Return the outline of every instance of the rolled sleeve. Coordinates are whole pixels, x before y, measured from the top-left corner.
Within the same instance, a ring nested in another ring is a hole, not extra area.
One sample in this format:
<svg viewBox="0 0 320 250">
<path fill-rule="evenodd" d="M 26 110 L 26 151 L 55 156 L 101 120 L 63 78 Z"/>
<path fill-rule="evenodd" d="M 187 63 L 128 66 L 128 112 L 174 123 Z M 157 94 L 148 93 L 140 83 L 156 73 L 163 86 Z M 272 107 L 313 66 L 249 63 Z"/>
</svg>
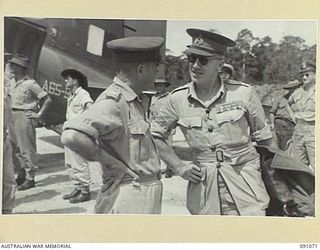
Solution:
<svg viewBox="0 0 320 250">
<path fill-rule="evenodd" d="M 97 103 L 93 104 L 91 108 L 83 113 L 79 116 L 71 120 L 66 122 L 63 127 L 63 130 L 71 129 L 79 131 L 86 134 L 92 138 L 96 140 L 103 135 L 107 135 L 122 127 L 120 108 L 116 104 L 116 103 L 111 100 L 104 100 Z"/>
<path fill-rule="evenodd" d="M 272 132 L 269 126 L 265 126 L 263 129 L 253 132 L 252 136 L 254 141 L 259 142 L 259 141 L 263 141 L 269 139 L 273 137 Z"/>
<path fill-rule="evenodd" d="M 178 120 L 177 114 L 172 96 L 173 95 L 169 95 L 169 96 L 162 106 L 159 110 L 158 114 L 151 124 L 151 133 L 153 137 L 161 138 L 162 139 L 166 139 L 170 136 L 171 130 L 175 128 Z"/>
<path fill-rule="evenodd" d="M 31 86 L 30 89 L 35 95 L 38 99 L 42 99 L 44 97 L 48 95 L 48 93 L 41 88 L 35 81 Z"/>
<path fill-rule="evenodd" d="M 90 96 L 88 92 L 83 92 L 81 99 L 81 105 L 84 110 L 86 105 L 88 103 L 93 103 L 93 101 Z"/>
<path fill-rule="evenodd" d="M 280 99 L 278 99 L 274 104 L 269 112 L 270 113 L 276 114 L 278 110 L 280 102 Z"/>
<path fill-rule="evenodd" d="M 252 87 L 251 91 L 247 105 L 248 109 L 248 119 L 249 121 L 252 138 L 253 140 L 258 142 L 272 138 L 272 133 L 270 128 L 265 117 L 264 111 L 262 105 L 258 96 Z"/>
</svg>

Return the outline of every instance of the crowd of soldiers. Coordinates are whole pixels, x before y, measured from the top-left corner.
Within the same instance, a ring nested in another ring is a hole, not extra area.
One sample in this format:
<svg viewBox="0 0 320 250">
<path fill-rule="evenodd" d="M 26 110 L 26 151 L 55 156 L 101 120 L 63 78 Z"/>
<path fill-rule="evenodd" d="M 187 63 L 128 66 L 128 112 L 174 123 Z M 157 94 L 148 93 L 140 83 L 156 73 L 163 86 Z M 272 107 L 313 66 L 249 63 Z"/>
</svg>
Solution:
<svg viewBox="0 0 320 250">
<path fill-rule="evenodd" d="M 160 37 L 131 37 L 112 40 L 107 43 L 117 67 L 117 72 L 112 84 L 93 102 L 87 90 L 87 77 L 75 69 L 66 69 L 61 74 L 71 92 L 67 105 L 67 111 L 61 140 L 65 147 L 65 162 L 75 189 L 62 197 L 72 203 L 90 201 L 90 161 L 98 161 L 101 165 L 103 183 L 96 199 L 95 212 L 109 214 L 161 214 L 163 186 L 161 179 L 161 164 L 165 164 L 170 172 L 188 181 L 187 194 L 187 209 L 193 215 L 205 215 L 264 216 L 270 204 L 271 196 L 261 172 L 262 158 L 259 154 L 262 149 L 293 167 L 299 165 L 294 171 L 314 172 L 315 80 L 316 65 L 311 62 L 303 63 L 300 72 L 301 80 L 292 80 L 284 88 L 289 92 L 277 101 L 270 112 L 270 125 L 267 121 L 260 100 L 252 86 L 240 81 L 233 80 L 234 68 L 225 62 L 224 55 L 227 49 L 236 45 L 234 41 L 220 34 L 200 29 L 187 29 L 192 41 L 185 52 L 188 59 L 191 82 L 168 93 L 166 89 L 170 84 L 164 79 L 154 85 L 158 93 L 151 99 L 143 92 L 153 88 L 159 65 L 161 61 L 160 50 L 165 40 Z M 10 72 L 5 74 L 5 107 L 4 145 L 4 177 L 3 214 L 12 212 L 15 188 L 18 184 L 18 191 L 35 187 L 34 175 L 36 167 L 35 122 L 43 116 L 51 103 L 50 97 L 35 81 L 27 76 L 28 58 L 22 55 L 14 55 L 9 61 Z M 172 137 L 177 126 L 182 130 L 192 155 L 192 162 L 186 162 L 179 158 L 172 147 Z M 312 201 L 305 206 L 291 198 L 281 204 L 284 214 L 308 215 L 313 217 Z M 289 144 L 295 160 L 284 152 Z M 302 211 L 306 206 L 311 212 Z M 285 191 L 292 191 L 289 186 Z"/>
</svg>

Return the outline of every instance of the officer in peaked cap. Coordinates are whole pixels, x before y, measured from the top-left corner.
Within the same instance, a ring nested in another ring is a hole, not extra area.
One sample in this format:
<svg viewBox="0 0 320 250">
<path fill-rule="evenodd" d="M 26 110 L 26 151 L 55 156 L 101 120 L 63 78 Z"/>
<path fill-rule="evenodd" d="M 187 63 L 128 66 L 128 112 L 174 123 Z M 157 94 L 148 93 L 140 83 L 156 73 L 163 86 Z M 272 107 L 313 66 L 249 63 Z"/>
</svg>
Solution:
<svg viewBox="0 0 320 250">
<path fill-rule="evenodd" d="M 126 63 L 147 62 L 152 62 L 159 63 L 161 60 L 160 49 L 164 42 L 164 39 L 161 37 L 129 37 L 127 38 L 118 39 L 107 42 L 108 49 L 112 49 L 113 57 L 116 63 Z"/>
<path fill-rule="evenodd" d="M 65 147 L 65 165 L 67 169 L 73 184 L 74 188 L 72 192 L 63 196 L 63 199 L 67 200 L 71 203 L 76 203 L 88 201 L 90 200 L 90 175 L 89 162 L 80 155 L 71 150 L 67 147 Z M 93 102 L 87 90 L 88 85 L 87 81 L 87 77 L 81 72 L 77 70 L 73 69 L 67 69 L 61 72 L 62 77 L 65 78 L 66 88 L 70 90 L 70 95 L 67 101 L 66 120 L 68 121 L 74 119 L 80 115 L 80 114 L 89 109 Z"/>
<path fill-rule="evenodd" d="M 294 91 L 294 92 L 288 100 L 289 104 L 294 112 L 296 123 L 294 130 L 292 141 L 293 150 L 294 156 L 302 162 L 307 166 L 311 166 L 315 170 L 315 93 L 316 71 L 316 65 L 311 61 L 307 61 L 302 63 L 299 73 L 302 81 L 302 86 Z"/>
<path fill-rule="evenodd" d="M 294 114 L 291 108 L 289 107 L 288 100 L 293 93 L 302 83 L 296 79 L 292 79 L 282 88 L 288 91 L 286 94 L 277 98 L 274 104 L 269 112 L 270 114 L 270 123 L 271 129 L 274 129 L 277 139 L 277 143 L 278 147 L 282 150 L 286 150 L 287 148 L 288 141 L 292 138 L 294 126 L 295 126 L 295 121 Z"/>
<path fill-rule="evenodd" d="M 187 54 L 193 54 L 208 57 L 215 56 L 216 54 L 220 55 L 224 55 L 228 47 L 234 47 L 236 43 L 232 40 L 222 35 L 212 32 L 204 30 L 196 29 L 187 29 L 187 33 L 192 37 L 192 44 L 188 46 L 187 45 L 188 49 L 186 51 Z"/>
<path fill-rule="evenodd" d="M 113 40 L 107 43 L 108 48 L 112 50 L 112 54 L 118 70 L 113 82 L 98 98 L 89 110 L 73 120 L 66 123 L 62 135 L 62 141 L 65 145 L 89 160 L 99 161 L 103 166 L 103 185 L 97 197 L 95 211 L 99 213 L 142 214 L 161 214 L 162 190 L 162 184 L 160 180 L 160 161 L 151 136 L 146 116 L 149 100 L 142 92 L 153 87 L 157 72 L 157 68 L 161 58 L 160 49 L 164 42 L 162 37 L 130 37 Z"/>
<path fill-rule="evenodd" d="M 10 64 L 10 70 L 14 76 L 10 82 L 9 96 L 11 97 L 11 121 L 10 132 L 13 149 L 13 162 L 15 162 L 15 173 L 17 177 L 18 190 L 25 190 L 35 186 L 36 155 L 36 141 L 35 120 L 41 119 L 49 107 L 52 101 L 48 94 L 40 87 L 38 83 L 27 75 L 26 71 L 30 64 L 29 58 L 22 54 L 17 54 L 8 61 Z M 39 110 L 38 106 L 40 99 L 42 104 Z"/>
<path fill-rule="evenodd" d="M 269 198 L 259 171 L 259 156 L 253 145 L 253 141 L 263 145 L 272 145 L 272 133 L 266 121 L 261 103 L 253 88 L 247 84 L 232 80 L 223 82 L 219 75 L 224 63 L 224 55 L 228 47 L 235 47 L 235 42 L 225 36 L 208 31 L 197 29 L 188 29 L 187 33 L 192 37 L 192 43 L 185 52 L 189 61 L 189 70 L 191 77 L 191 82 L 172 91 L 167 101 L 160 110 L 158 115 L 151 125 L 151 130 L 162 158 L 172 169 L 175 173 L 189 182 L 187 192 L 187 207 L 191 214 L 249 215 L 265 215 L 265 210 L 268 206 Z M 187 140 L 193 159 L 192 163 L 188 164 L 180 159 L 165 141 L 176 126 L 180 127 Z"/>
<path fill-rule="evenodd" d="M 233 78 L 234 73 L 234 69 L 232 65 L 225 63 L 224 64 L 222 68 L 220 73 L 220 77 L 224 80 L 228 80 Z"/>
</svg>

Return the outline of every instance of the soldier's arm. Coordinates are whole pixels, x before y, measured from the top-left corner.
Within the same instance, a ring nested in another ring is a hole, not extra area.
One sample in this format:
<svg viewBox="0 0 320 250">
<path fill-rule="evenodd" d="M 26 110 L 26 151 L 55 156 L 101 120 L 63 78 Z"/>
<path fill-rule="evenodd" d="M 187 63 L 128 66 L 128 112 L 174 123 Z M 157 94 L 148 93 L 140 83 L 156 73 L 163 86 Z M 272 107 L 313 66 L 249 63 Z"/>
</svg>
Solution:
<svg viewBox="0 0 320 250">
<path fill-rule="evenodd" d="M 270 116 L 270 120 L 271 128 L 273 131 L 274 127 L 275 115 L 274 113 L 270 113 L 269 118 Z"/>
<path fill-rule="evenodd" d="M 182 161 L 175 153 L 172 147 L 168 145 L 166 141 L 171 132 L 172 129 L 175 128 L 178 119 L 177 114 L 173 100 L 169 97 L 162 107 L 160 108 L 159 113 L 155 120 L 151 123 L 151 131 L 157 148 L 160 154 L 161 159 L 168 165 L 173 172 L 185 179 L 193 182 L 197 182 L 201 181 L 201 172 L 199 167 L 193 164 L 187 164 Z"/>
<path fill-rule="evenodd" d="M 271 129 L 275 128 L 274 127 L 274 119 L 278 109 L 279 105 L 279 101 L 277 99 L 269 112 L 270 121 L 271 125 Z"/>
<path fill-rule="evenodd" d="M 129 174 L 134 177 L 138 176 L 133 172 L 119 160 L 104 150 L 100 148 L 98 144 L 88 135 L 76 130 L 72 129 L 67 129 L 62 132 L 61 138 L 61 142 L 66 146 L 83 157 L 84 158 L 89 161 L 97 161 L 101 163 L 104 167 L 108 167 L 117 168 Z"/>
<path fill-rule="evenodd" d="M 121 118 L 120 109 L 112 99 L 106 99 L 101 101 L 97 101 L 90 109 L 83 113 L 78 117 L 69 121 L 64 124 L 61 140 L 63 144 L 79 154 L 89 161 L 99 161 L 104 166 L 112 167 L 116 166 L 122 169 L 128 169 L 123 163 L 101 147 L 98 142 L 102 137 L 106 140 L 108 140 L 108 135 L 119 132 L 123 125 Z"/>
<path fill-rule="evenodd" d="M 32 80 L 29 80 L 34 82 L 32 82 L 30 84 L 30 89 L 38 99 L 39 101 L 40 99 L 42 104 L 38 113 L 34 112 L 30 112 L 26 113 L 27 118 L 32 118 L 37 119 L 42 117 L 45 113 L 51 104 L 52 103 L 52 99 L 51 98 L 46 91 L 43 90 L 38 84 Z"/>
<path fill-rule="evenodd" d="M 43 103 L 38 113 L 38 115 L 41 117 L 44 113 L 45 115 L 45 113 L 49 107 L 51 105 L 52 101 L 51 97 L 48 95 L 44 97 L 43 98 Z"/>
<path fill-rule="evenodd" d="M 247 104 L 248 112 L 248 117 L 250 126 L 251 134 L 253 138 L 253 139 L 258 145 L 271 146 L 275 147 L 276 146 L 273 139 L 273 135 L 269 126 L 266 119 L 262 105 L 258 96 L 252 87 L 251 89 Z"/>
<path fill-rule="evenodd" d="M 81 104 L 83 107 L 83 111 L 88 110 L 93 103 L 93 101 L 90 96 L 88 92 L 84 92 L 84 93 L 81 99 Z"/>
</svg>

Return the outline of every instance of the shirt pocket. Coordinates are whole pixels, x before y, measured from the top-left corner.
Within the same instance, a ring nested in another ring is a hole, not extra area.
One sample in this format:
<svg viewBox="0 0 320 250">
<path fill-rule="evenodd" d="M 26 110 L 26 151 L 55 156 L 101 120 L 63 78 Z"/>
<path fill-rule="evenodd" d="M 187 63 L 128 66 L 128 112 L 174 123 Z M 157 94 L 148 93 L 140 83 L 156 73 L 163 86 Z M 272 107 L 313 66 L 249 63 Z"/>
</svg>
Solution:
<svg viewBox="0 0 320 250">
<path fill-rule="evenodd" d="M 177 122 L 181 129 L 181 130 L 185 136 L 188 143 L 191 148 L 198 148 L 198 149 L 208 144 L 208 140 L 203 131 L 203 127 L 202 118 L 201 116 L 197 116 L 193 117 L 181 117 Z"/>
<path fill-rule="evenodd" d="M 144 161 L 146 161 L 150 158 L 151 148 L 153 145 L 151 139 L 151 137 L 149 131 L 149 125 L 146 121 L 142 120 L 138 120 L 140 121 L 133 121 L 128 123 L 128 128 L 130 135 L 130 157 L 132 161 L 136 163 L 140 163 Z"/>
<path fill-rule="evenodd" d="M 238 109 L 234 110 L 230 110 L 220 113 L 218 113 L 216 117 L 218 126 L 219 126 L 220 132 L 224 138 L 224 144 L 228 146 L 233 146 L 233 147 L 242 145 L 243 144 L 248 142 L 249 132 L 249 128 L 247 120 L 245 116 L 245 112 L 241 109 Z"/>
<path fill-rule="evenodd" d="M 18 88 L 14 90 L 14 101 L 16 104 L 23 105 L 29 103 L 27 102 L 28 96 L 28 90 L 27 90 L 23 88 Z"/>
<path fill-rule="evenodd" d="M 306 110 L 307 112 L 311 112 L 311 115 L 315 113 L 315 97 L 314 95 L 310 97 L 307 104 Z"/>
</svg>

